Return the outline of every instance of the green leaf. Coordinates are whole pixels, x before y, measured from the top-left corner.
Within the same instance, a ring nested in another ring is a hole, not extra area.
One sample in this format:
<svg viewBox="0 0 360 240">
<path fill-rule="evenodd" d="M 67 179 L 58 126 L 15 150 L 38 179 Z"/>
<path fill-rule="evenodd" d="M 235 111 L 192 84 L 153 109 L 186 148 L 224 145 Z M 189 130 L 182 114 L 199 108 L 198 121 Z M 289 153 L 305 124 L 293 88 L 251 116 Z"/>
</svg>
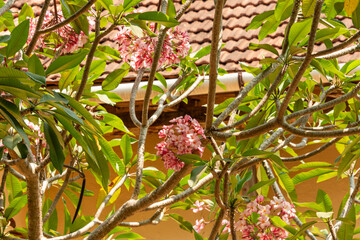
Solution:
<svg viewBox="0 0 360 240">
<path fill-rule="evenodd" d="M 329 196 L 323 190 L 319 189 L 317 193 L 316 202 L 318 204 L 322 206 L 324 212 L 329 212 L 333 211 L 332 202 Z"/>
<path fill-rule="evenodd" d="M 276 6 L 274 15 L 276 20 L 279 21 L 281 21 L 289 17 L 291 13 L 290 7 L 292 6 L 293 2 L 293 0 L 280 0 L 278 1 Z"/>
<path fill-rule="evenodd" d="M 351 240 L 353 239 L 356 220 L 356 213 L 354 205 L 351 205 L 350 211 L 345 219 L 345 221 L 343 220 L 342 219 L 343 223 L 339 230 L 338 229 L 337 235 L 338 239 L 345 240 Z M 348 221 L 353 223 L 351 223 L 349 224 Z"/>
<path fill-rule="evenodd" d="M 88 162 L 90 167 L 94 172 L 94 174 L 97 179 L 101 184 L 101 185 L 106 192 L 108 191 L 108 185 L 109 177 L 110 175 L 107 161 L 105 157 L 105 154 L 107 154 L 108 149 L 104 148 L 100 150 L 96 140 L 96 139 L 90 137 L 90 136 L 88 137 L 84 137 L 88 145 L 92 150 L 93 154 L 94 152 L 95 158 L 93 159 L 88 156 L 86 157 L 87 161 Z M 102 139 L 100 137 L 99 142 L 99 143 L 106 147 L 103 143 Z"/>
<path fill-rule="evenodd" d="M 275 17 L 272 16 L 272 18 L 268 18 L 270 19 L 264 23 L 260 30 L 258 37 L 259 41 L 262 41 L 265 37 L 274 32 L 275 32 L 280 24 L 280 22 L 275 20 Z"/>
<path fill-rule="evenodd" d="M 289 170 L 292 171 L 298 171 L 302 169 L 312 168 L 329 167 L 333 167 L 333 164 L 324 162 L 308 162 L 306 163 L 302 163 L 297 166 L 294 167 Z"/>
<path fill-rule="evenodd" d="M 45 76 L 45 71 L 43 65 L 40 60 L 36 54 L 33 54 L 29 59 L 28 63 L 28 67 L 29 71 L 38 75 Z M 44 85 L 46 83 L 46 79 L 45 78 L 45 82 Z"/>
<path fill-rule="evenodd" d="M 316 212 L 316 216 L 319 218 L 327 219 L 331 218 L 334 212 Z"/>
<path fill-rule="evenodd" d="M 11 174 L 8 174 L 6 180 L 6 189 L 8 192 L 8 200 L 10 204 L 13 200 L 14 199 L 23 195 L 21 183 L 18 178 Z"/>
<path fill-rule="evenodd" d="M 130 138 L 127 134 L 123 134 L 125 135 L 121 138 L 120 146 L 124 160 L 124 164 L 126 165 L 130 162 L 133 155 L 132 147 L 131 146 Z"/>
<path fill-rule="evenodd" d="M 275 165 L 273 166 L 276 172 L 280 179 L 281 186 L 285 189 L 289 196 L 292 201 L 297 201 L 297 194 L 296 192 L 295 185 L 290 177 L 286 172 L 282 171 Z"/>
<path fill-rule="evenodd" d="M 64 206 L 64 236 L 67 233 L 70 228 L 71 223 L 72 219 L 71 221 L 71 216 L 66 204 L 66 202 L 64 198 L 62 198 Z"/>
<path fill-rule="evenodd" d="M 158 73 L 155 73 L 156 80 L 157 78 L 165 88 L 167 88 L 167 84 L 166 80 L 163 76 L 163 75 L 157 72 Z"/>
<path fill-rule="evenodd" d="M 318 222 L 316 221 L 312 221 L 310 222 L 304 223 L 301 227 L 299 231 L 296 233 L 298 234 L 296 234 L 290 238 L 290 240 L 294 240 L 298 239 L 298 237 L 304 234 L 306 230 L 307 230 L 312 226 Z"/>
<path fill-rule="evenodd" d="M 359 3 L 355 11 L 353 12 L 351 17 L 352 19 L 353 24 L 355 28 L 360 29 L 360 5 Z"/>
<path fill-rule="evenodd" d="M 77 34 L 80 34 L 80 31 L 84 32 L 87 35 L 89 35 L 89 23 L 87 18 L 86 15 L 83 14 L 81 15 L 70 23 L 72 27 Z M 63 14 L 65 18 L 68 18 L 79 10 L 82 6 L 77 5 L 78 3 L 73 4 L 72 1 L 69 1 L 61 0 L 61 7 Z M 86 3 L 85 1 L 82 3 Z"/>
<path fill-rule="evenodd" d="M 203 238 L 200 234 L 195 231 L 194 230 L 194 234 L 195 240 L 203 240 Z"/>
<path fill-rule="evenodd" d="M 76 218 L 74 222 L 70 227 L 70 233 L 74 232 L 80 229 L 85 226 L 95 218 L 92 216 L 81 216 L 77 218 Z"/>
<path fill-rule="evenodd" d="M 123 78 L 124 77 L 128 74 L 129 70 L 129 66 L 125 68 L 117 69 L 109 74 L 102 83 L 102 89 L 106 91 L 109 91 L 114 89 L 118 87 L 118 86 L 121 82 Z"/>
<path fill-rule="evenodd" d="M 92 115 L 83 107 L 81 103 L 77 102 L 76 100 L 65 94 L 60 94 L 60 95 L 68 100 L 69 100 L 69 105 L 74 109 L 83 117 L 97 129 L 100 134 L 102 132 L 100 127 L 97 122 L 93 119 Z"/>
<path fill-rule="evenodd" d="M 61 72 L 61 76 L 59 82 L 59 90 L 61 91 L 68 87 L 75 79 L 75 78 L 79 72 L 79 66 L 77 66 L 71 69 L 67 70 Z"/>
<path fill-rule="evenodd" d="M 149 21 L 158 23 L 163 25 L 166 27 L 174 27 L 178 25 L 179 23 L 176 19 L 172 18 L 161 12 L 151 11 L 147 12 L 145 12 L 138 15 L 137 18 L 137 19 Z"/>
<path fill-rule="evenodd" d="M 252 179 L 252 171 L 250 170 L 248 170 L 244 176 L 243 178 L 239 179 L 237 178 L 240 178 L 237 174 L 236 178 L 238 179 L 237 185 L 236 183 L 235 192 L 239 194 L 242 189 L 244 184 L 248 181 Z"/>
<path fill-rule="evenodd" d="M 176 10 L 175 6 L 173 2 L 173 0 L 169 0 L 168 2 L 167 11 L 167 15 L 172 18 L 175 18 L 176 14 Z"/>
<path fill-rule="evenodd" d="M 316 0 L 303 0 L 302 11 L 302 12 L 304 16 L 305 17 L 309 17 L 313 15 L 316 3 Z"/>
<path fill-rule="evenodd" d="M 40 83 L 42 85 L 46 85 L 46 78 L 43 76 L 29 72 L 25 72 L 26 75 L 35 82 L 38 83 Z"/>
<path fill-rule="evenodd" d="M 359 0 L 345 0 L 344 3 L 344 9 L 348 16 L 352 15 L 352 14 L 356 9 L 359 3 Z"/>
<path fill-rule="evenodd" d="M 59 141 L 58 136 L 58 135 L 54 132 L 58 130 L 54 130 L 46 121 L 43 121 L 44 132 L 47 143 L 49 147 L 51 161 L 56 169 L 61 173 L 62 173 L 63 169 L 63 165 L 65 160 L 65 156 L 63 152 L 63 148 Z"/>
<path fill-rule="evenodd" d="M 263 156 L 264 157 L 270 154 L 272 154 L 272 153 L 265 151 L 254 148 L 252 149 L 247 150 L 241 155 L 244 156 L 261 156 L 259 157 Z"/>
<path fill-rule="evenodd" d="M 125 11 L 130 8 L 136 5 L 143 0 L 125 0 L 123 5 L 124 9 L 124 11 Z"/>
<path fill-rule="evenodd" d="M 81 52 L 71 55 L 67 55 L 58 57 L 55 61 L 50 64 L 46 71 L 46 75 L 48 75 L 64 71 L 65 70 L 73 68 L 76 66 L 80 65 L 80 64 L 88 53 L 87 51 L 81 51 Z"/>
<path fill-rule="evenodd" d="M 26 144 L 29 146 L 31 146 L 30 142 L 27 135 L 20 124 L 19 123 L 14 117 L 13 115 L 9 113 L 6 109 L 0 106 L 0 115 L 6 119 L 15 129 L 21 136 Z"/>
<path fill-rule="evenodd" d="M 10 35 L 2 35 L 4 36 L 0 36 L 0 43 L 4 43 L 9 41 L 11 37 Z"/>
<path fill-rule="evenodd" d="M 6 48 L 7 51 L 6 54 L 7 57 L 11 57 L 15 55 L 25 44 L 27 41 L 29 30 L 29 20 L 26 20 L 22 22 L 11 32 L 11 37 Z"/>
<path fill-rule="evenodd" d="M 102 137 L 100 137 L 99 140 L 102 150 L 107 159 L 110 163 L 116 173 L 120 176 L 124 175 L 126 170 L 125 171 L 125 166 L 123 160 L 119 158 L 119 157 L 115 152 L 106 139 Z"/>
<path fill-rule="evenodd" d="M 264 49 L 273 53 L 278 56 L 279 56 L 279 54 L 277 50 L 272 46 L 269 44 L 262 44 L 250 43 L 249 48 L 250 49 Z"/>
<path fill-rule="evenodd" d="M 269 11 L 265 12 L 264 12 L 260 14 L 255 16 L 252 20 L 248 27 L 247 26 L 246 31 L 250 30 L 251 29 L 256 29 L 260 27 L 263 23 L 265 21 L 274 14 L 274 10 Z"/>
<path fill-rule="evenodd" d="M 142 236 L 136 233 L 132 232 L 127 232 L 129 233 L 122 233 L 115 237 L 115 239 L 126 239 L 130 240 L 133 239 L 145 239 Z"/>
<path fill-rule="evenodd" d="M 356 154 L 356 155 L 351 152 L 349 152 L 345 154 L 345 155 L 341 160 L 341 161 L 339 165 L 337 177 L 338 177 L 338 180 L 344 172 L 348 170 L 352 163 L 358 159 L 358 155 L 360 154 Z"/>
<path fill-rule="evenodd" d="M 85 141 L 83 137 L 80 133 L 80 132 L 76 130 L 72 123 L 68 119 L 63 116 L 59 114 L 55 114 L 55 117 L 64 127 L 71 135 L 72 136 L 76 139 L 80 146 L 82 146 L 83 150 L 92 158 L 94 159 L 95 157 L 91 150 Z"/>
<path fill-rule="evenodd" d="M 312 18 L 308 18 L 296 23 L 291 27 L 289 34 L 289 46 L 295 45 L 300 41 L 305 38 L 310 31 L 311 28 Z"/>
<path fill-rule="evenodd" d="M 110 6 L 114 5 L 112 0 L 96 0 L 98 1 L 94 4 L 100 3 L 102 7 L 103 7 L 107 10 L 110 11 Z M 130 1 L 132 0 L 127 0 Z"/>
<path fill-rule="evenodd" d="M 255 191 L 256 190 L 264 186 L 272 185 L 276 180 L 276 178 L 271 179 L 266 181 L 261 181 L 255 184 L 251 187 L 247 193 L 248 194 Z"/>
<path fill-rule="evenodd" d="M 8 220 L 9 220 L 14 217 L 14 216 L 20 212 L 20 210 L 24 208 L 27 203 L 27 195 L 23 195 L 15 198 L 11 201 L 9 205 L 5 210 L 4 217 Z"/>
<path fill-rule="evenodd" d="M 178 158 L 182 161 L 189 164 L 192 164 L 204 161 L 197 155 L 195 154 L 184 154 L 182 155 L 177 155 L 177 159 Z"/>
<path fill-rule="evenodd" d="M 189 186 L 192 187 L 198 182 L 202 174 L 206 171 L 207 167 L 207 165 L 202 165 L 200 166 L 199 166 L 195 168 L 191 171 L 190 179 L 188 181 Z"/>
<path fill-rule="evenodd" d="M 193 227 L 191 223 L 187 221 L 185 221 L 183 217 L 177 214 L 173 213 L 169 214 L 169 216 L 174 220 L 180 224 L 180 228 L 181 228 L 187 231 L 192 232 L 193 232 Z"/>
<path fill-rule="evenodd" d="M 335 171 L 330 169 L 324 169 L 321 168 L 317 169 L 311 170 L 307 172 L 303 172 L 296 175 L 293 179 L 293 181 L 295 185 L 302 182 L 315 177 L 328 173 Z"/>
<path fill-rule="evenodd" d="M 34 14 L 31 6 L 29 6 L 25 1 L 25 3 L 22 7 L 20 12 L 19 15 L 18 20 L 19 18 L 19 22 L 22 22 L 26 20 L 26 18 L 34 18 Z"/>
</svg>

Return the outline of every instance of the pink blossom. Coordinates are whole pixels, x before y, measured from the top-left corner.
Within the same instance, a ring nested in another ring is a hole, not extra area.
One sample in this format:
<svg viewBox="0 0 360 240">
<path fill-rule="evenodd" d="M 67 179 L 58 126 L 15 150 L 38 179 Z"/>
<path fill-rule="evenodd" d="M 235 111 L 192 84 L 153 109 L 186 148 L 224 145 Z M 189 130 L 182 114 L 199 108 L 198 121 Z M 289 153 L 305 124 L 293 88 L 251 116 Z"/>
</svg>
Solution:
<svg viewBox="0 0 360 240">
<path fill-rule="evenodd" d="M 194 204 L 195 208 L 190 208 L 192 209 L 194 213 L 196 213 L 203 210 L 204 209 L 203 205 L 206 203 L 202 202 L 201 202 L 197 200 Z"/>
<path fill-rule="evenodd" d="M 230 233 L 231 232 L 230 227 L 230 222 L 228 220 L 224 219 L 222 221 L 222 225 L 226 225 L 225 226 L 222 232 L 225 233 Z"/>
<path fill-rule="evenodd" d="M 264 206 L 260 205 L 258 205 L 258 210 L 259 208 L 258 213 L 261 215 L 269 215 L 270 213 L 271 207 L 268 205 Z"/>
<path fill-rule="evenodd" d="M 167 126 L 165 124 L 159 132 L 159 137 L 165 139 L 156 145 L 157 155 L 162 157 L 164 164 L 167 169 L 173 169 L 178 172 L 185 164 L 176 157 L 176 155 L 191 154 L 198 153 L 201 157 L 204 149 L 201 145 L 199 135 L 203 134 L 203 130 L 196 120 L 192 119 L 188 114 L 183 117 L 179 117 L 172 120 L 170 122 L 175 124 Z M 196 129 L 192 127 L 196 125 Z"/>
<path fill-rule="evenodd" d="M 269 217 L 265 215 L 261 215 L 258 219 L 258 221 L 257 225 L 261 226 L 259 227 L 263 229 L 270 226 L 270 224 Z"/>
<path fill-rule="evenodd" d="M 133 34 L 130 27 L 120 26 L 118 32 L 115 36 L 115 41 L 117 42 L 120 55 L 125 62 L 129 62 L 130 66 L 136 70 L 142 68 L 150 68 L 153 60 L 153 56 L 155 52 L 156 45 L 158 40 L 157 37 L 149 37 L 145 31 L 143 37 L 140 37 Z M 180 62 L 180 58 L 184 57 L 188 54 L 190 47 L 188 33 L 180 31 L 178 27 L 175 27 L 167 32 L 161 52 L 161 56 L 159 60 L 159 66 L 165 66 L 175 64 Z M 154 25 L 152 22 L 149 27 L 154 31 Z"/>
<path fill-rule="evenodd" d="M 70 53 L 79 50 L 88 41 L 88 37 L 82 32 L 79 34 L 76 33 L 72 27 L 68 24 L 60 28 L 53 32 L 47 34 L 41 35 L 37 41 L 35 48 L 39 49 L 47 47 L 55 48 L 59 48 L 63 45 L 62 53 L 67 54 L 65 53 Z M 57 14 L 57 19 L 51 12 L 47 11 L 43 23 L 42 29 L 50 27 L 60 22 L 65 20 L 62 12 L 60 10 Z M 36 27 L 37 20 L 33 18 L 30 21 L 29 33 L 27 41 L 28 45 L 29 44 L 34 35 Z M 89 32 L 95 24 L 92 20 L 88 18 L 89 26 Z"/>
<path fill-rule="evenodd" d="M 195 226 L 194 224 L 193 226 L 194 230 L 199 233 L 205 226 L 205 221 L 202 217 L 200 220 L 196 220 Z"/>
</svg>

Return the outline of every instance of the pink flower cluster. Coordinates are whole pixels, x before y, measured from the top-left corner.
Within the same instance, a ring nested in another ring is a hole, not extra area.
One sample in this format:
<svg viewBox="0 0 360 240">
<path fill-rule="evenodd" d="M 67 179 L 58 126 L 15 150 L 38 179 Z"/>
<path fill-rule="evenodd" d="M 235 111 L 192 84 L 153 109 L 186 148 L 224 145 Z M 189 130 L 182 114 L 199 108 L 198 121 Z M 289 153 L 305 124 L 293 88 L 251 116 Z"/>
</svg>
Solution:
<svg viewBox="0 0 360 240">
<path fill-rule="evenodd" d="M 50 33 L 42 35 L 39 38 L 36 45 L 36 49 L 42 49 L 40 48 L 50 47 L 55 49 L 60 47 L 60 46 L 64 45 L 62 51 L 64 54 L 73 52 L 84 46 L 88 39 L 88 37 L 82 32 L 79 34 L 76 33 L 72 27 L 68 24 Z M 43 23 L 42 29 L 50 27 L 64 20 L 65 20 L 61 11 L 57 12 L 57 18 L 50 12 L 48 11 L 45 16 Z M 27 42 L 29 44 L 34 35 L 36 27 L 37 20 L 33 18 L 30 21 L 29 34 Z M 94 25 L 94 21 L 88 19 L 89 23 L 89 32 Z M 54 32 L 56 36 L 54 39 Z"/>
<path fill-rule="evenodd" d="M 176 157 L 176 155 L 190 154 L 197 153 L 201 156 L 204 150 L 204 147 L 202 147 L 199 135 L 205 138 L 204 130 L 200 125 L 196 119 L 192 119 L 188 114 L 183 117 L 179 117 L 172 120 L 170 122 L 175 124 L 169 125 L 164 125 L 162 130 L 160 130 L 158 134 L 160 138 L 164 138 L 164 140 L 156 145 L 157 155 L 162 157 L 164 161 L 165 168 L 174 170 L 178 171 L 184 166 L 184 162 L 183 162 Z"/>
<path fill-rule="evenodd" d="M 236 229 L 242 232 L 242 239 L 249 240 L 257 239 L 262 240 L 270 240 L 274 239 L 278 240 L 282 240 L 288 237 L 288 233 L 284 229 L 273 226 L 269 216 L 279 216 L 282 220 L 288 224 L 290 224 L 290 219 L 295 218 L 295 210 L 293 205 L 283 199 L 275 197 L 270 202 L 270 204 L 266 205 L 261 205 L 264 201 L 264 196 L 258 196 L 255 200 L 247 204 L 246 209 L 240 214 L 240 218 L 236 225 Z M 256 222 L 253 221 L 254 217 L 251 217 L 253 213 L 258 217 Z"/>
<path fill-rule="evenodd" d="M 130 27 L 122 26 L 118 28 L 119 32 L 115 36 L 120 54 L 124 61 L 129 63 L 131 67 L 136 70 L 142 68 L 150 68 L 153 60 L 153 57 L 158 39 L 157 37 L 149 37 L 144 31 L 144 36 L 140 38 L 132 33 Z M 167 32 L 161 52 L 161 56 L 159 60 L 159 66 L 165 66 L 175 64 L 180 62 L 180 58 L 187 56 L 190 48 L 188 32 L 182 32 L 177 26 Z M 154 32 L 155 24 L 151 22 L 150 29 Z"/>
<path fill-rule="evenodd" d="M 210 211 L 210 210 L 208 206 L 205 202 L 201 202 L 197 200 L 194 204 L 195 207 L 193 207 L 191 208 L 194 213 L 198 213 L 200 211 L 204 210 Z M 202 229 L 204 229 L 206 223 L 209 223 L 205 221 L 202 217 L 199 221 L 198 218 L 195 222 L 195 225 L 193 225 L 193 229 L 197 232 L 199 233 Z M 227 219 L 223 219 L 221 225 L 222 223 L 223 229 L 222 233 L 230 233 L 230 223 Z"/>
</svg>

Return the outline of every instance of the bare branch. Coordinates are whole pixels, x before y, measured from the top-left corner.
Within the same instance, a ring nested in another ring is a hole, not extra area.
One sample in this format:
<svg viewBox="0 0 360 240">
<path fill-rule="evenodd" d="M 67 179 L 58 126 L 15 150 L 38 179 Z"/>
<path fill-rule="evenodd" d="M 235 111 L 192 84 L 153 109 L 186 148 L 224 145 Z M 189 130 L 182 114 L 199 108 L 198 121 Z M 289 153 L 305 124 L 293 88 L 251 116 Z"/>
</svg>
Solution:
<svg viewBox="0 0 360 240">
<path fill-rule="evenodd" d="M 257 105 L 255 108 L 253 108 L 251 112 L 240 120 L 234 123 L 224 127 L 215 129 L 215 130 L 220 131 L 222 131 L 232 129 L 239 126 L 244 123 L 257 113 L 264 105 L 268 100 L 283 78 L 288 66 L 286 65 L 284 65 L 282 69 L 263 98 L 262 99 Z"/>
<path fill-rule="evenodd" d="M 207 101 L 206 117 L 205 124 L 205 130 L 209 131 L 212 126 L 213 120 L 213 115 L 215 102 L 216 88 L 216 83 L 218 75 L 218 64 L 220 56 L 221 49 L 222 33 L 222 13 L 225 1 L 226 0 L 216 0 L 215 3 L 215 10 L 213 23 L 212 34 L 210 57 L 209 81 Z"/>
<path fill-rule="evenodd" d="M 282 48 L 282 55 L 286 55 L 285 54 L 288 49 L 288 45 L 289 41 L 288 39 L 290 31 L 290 30 L 292 26 L 295 22 L 297 18 L 299 9 L 300 7 L 301 0 L 296 0 L 294 3 L 292 11 L 289 22 L 287 25 Z"/>
<path fill-rule="evenodd" d="M 230 209 L 229 218 L 230 224 L 230 228 L 232 239 L 233 240 L 237 240 L 237 238 L 235 226 L 235 207 L 231 206 Z"/>
<path fill-rule="evenodd" d="M 17 0 L 8 0 L 5 4 L 5 5 L 0 8 L 0 17 L 6 12 L 10 9 L 15 2 Z"/>
<path fill-rule="evenodd" d="M 341 219 L 346 218 L 350 210 L 354 203 L 354 200 L 356 196 L 359 191 L 360 187 L 360 173 L 355 184 L 355 179 L 353 175 L 352 174 L 349 178 L 350 191 L 350 195 L 347 201 L 346 202 L 344 207 L 341 213 L 338 218 L 339 219 Z M 343 221 L 339 220 L 335 223 L 333 230 L 334 229 L 335 234 L 339 230 L 343 223 Z M 331 240 L 333 239 L 331 235 L 327 235 L 329 236 L 325 239 L 327 240 Z"/>
<path fill-rule="evenodd" d="M 321 10 L 324 0 L 318 0 L 316 3 L 315 8 L 309 39 L 308 46 L 305 58 L 297 72 L 288 89 L 285 97 L 278 112 L 278 114 L 277 119 L 280 123 L 282 118 L 283 120 L 284 114 L 285 116 L 286 109 L 292 97 L 295 92 L 300 81 L 302 77 L 310 63 L 312 59 L 311 54 L 312 54 L 315 42 L 315 38 L 317 30 L 321 12 Z"/>
<path fill-rule="evenodd" d="M 87 3 L 75 13 L 68 18 L 61 22 L 55 25 L 45 29 L 40 30 L 39 33 L 39 34 L 43 34 L 53 32 L 53 31 L 62 27 L 70 23 L 75 20 L 88 10 L 96 1 L 97 0 L 89 0 L 88 3 Z"/>
<path fill-rule="evenodd" d="M 233 102 L 229 104 L 229 106 L 219 115 L 215 121 L 214 120 L 213 126 L 216 127 L 221 124 L 221 122 L 225 120 L 225 119 L 232 111 L 238 107 L 241 102 L 253 88 L 270 74 L 273 73 L 280 64 L 278 62 L 277 64 L 273 64 L 265 70 L 263 71 L 251 80 L 240 92 Z"/>
<path fill-rule="evenodd" d="M 101 39 L 107 35 L 113 30 L 115 29 L 116 25 L 115 23 L 110 26 L 110 27 L 100 34 L 99 32 L 100 26 L 100 19 L 98 18 L 96 19 L 96 23 L 95 30 L 96 28 L 95 34 L 95 38 L 92 44 L 85 63 L 83 75 L 77 92 L 74 98 L 75 100 L 79 101 L 82 95 L 86 85 L 88 78 L 91 65 L 97 47 L 100 42 Z"/>
<path fill-rule="evenodd" d="M 6 180 L 9 170 L 9 166 L 5 166 L 4 169 L 1 182 L 0 189 L 0 213 L 3 214 L 4 208 L 4 192 Z"/>
<path fill-rule="evenodd" d="M 197 182 L 193 187 L 191 187 L 176 195 L 170 196 L 170 197 L 166 199 L 152 204 L 148 207 L 147 206 L 146 210 L 150 210 L 157 209 L 163 207 L 169 206 L 191 195 L 196 192 L 201 188 L 207 184 L 214 179 L 214 175 L 213 174 L 209 174 Z"/>
<path fill-rule="evenodd" d="M 326 143 L 320 147 L 312 151 L 300 156 L 294 157 L 285 157 L 287 158 L 282 157 L 281 160 L 285 162 L 298 161 L 306 159 L 319 153 L 320 153 L 325 150 L 332 145 L 341 139 L 342 138 L 335 138 Z"/>
<path fill-rule="evenodd" d="M 137 227 L 138 227 L 151 224 L 155 225 L 160 223 L 160 222 L 164 215 L 164 209 L 162 208 L 163 209 L 158 209 L 153 216 L 152 216 L 148 219 L 143 221 L 135 222 L 123 222 L 119 223 L 119 226 Z"/>
<path fill-rule="evenodd" d="M 313 58 L 324 56 L 329 54 L 337 52 L 344 49 L 349 46 L 353 43 L 359 39 L 360 35 L 360 31 L 359 31 L 347 40 L 346 41 L 341 43 L 334 47 L 318 52 L 312 55 Z"/>
<path fill-rule="evenodd" d="M 270 179 L 274 179 L 275 177 L 268 162 L 265 160 L 262 162 L 265 170 L 269 178 Z M 283 195 L 279 186 L 276 181 L 275 181 L 272 187 L 276 195 L 280 198 L 285 199 L 284 195 Z M 303 224 L 299 218 L 295 214 L 294 220 L 299 227 L 301 227 Z M 309 230 L 305 230 L 307 231 L 305 232 L 311 240 L 315 240 L 317 239 Z"/>
<path fill-rule="evenodd" d="M 19 173 L 19 172 L 14 169 L 10 167 L 9 168 L 9 172 L 19 179 L 23 181 L 27 181 L 26 180 L 25 176 Z"/>
<path fill-rule="evenodd" d="M 147 126 L 141 126 L 140 131 L 138 146 L 137 151 L 137 162 L 136 175 L 136 179 L 134 188 L 133 193 L 131 199 L 137 199 L 140 193 L 141 186 L 142 182 L 143 171 L 144 165 L 144 155 L 145 149 L 146 139 L 148 128 Z"/>
<path fill-rule="evenodd" d="M 220 211 L 215 222 L 209 237 L 209 240 L 215 240 L 219 230 L 221 226 L 222 219 L 223 219 L 225 214 L 225 210 L 224 209 L 220 209 Z"/>
<path fill-rule="evenodd" d="M 131 119 L 136 126 L 139 127 L 141 126 L 141 122 L 138 119 L 136 115 L 135 106 L 136 99 L 136 95 L 138 91 L 139 85 L 142 79 L 145 69 L 143 68 L 141 68 L 138 72 L 134 83 L 132 88 L 131 93 L 130 99 L 129 106 L 130 115 Z"/>
<path fill-rule="evenodd" d="M 38 19 L 35 31 L 33 36 L 31 40 L 25 53 L 25 54 L 29 56 L 35 48 L 37 41 L 39 38 L 41 34 L 38 32 L 41 30 L 46 13 L 50 3 L 50 0 L 45 0 L 39 17 L 38 18 Z"/>
<path fill-rule="evenodd" d="M 95 215 L 95 219 L 98 219 L 100 216 L 106 205 L 109 201 L 111 198 L 115 193 L 124 183 L 128 177 L 130 175 L 126 174 L 125 174 L 115 186 L 113 187 L 112 188 L 108 194 L 104 199 L 103 201 L 99 206 Z"/>
</svg>

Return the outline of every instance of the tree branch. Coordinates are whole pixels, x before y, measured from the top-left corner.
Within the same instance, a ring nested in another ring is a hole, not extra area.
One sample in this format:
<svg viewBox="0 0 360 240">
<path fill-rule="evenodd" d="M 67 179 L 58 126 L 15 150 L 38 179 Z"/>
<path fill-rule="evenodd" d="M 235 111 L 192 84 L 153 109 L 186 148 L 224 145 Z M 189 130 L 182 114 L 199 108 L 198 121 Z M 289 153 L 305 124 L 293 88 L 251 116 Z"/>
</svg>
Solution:
<svg viewBox="0 0 360 240">
<path fill-rule="evenodd" d="M 53 32 L 53 31 L 62 27 L 70 23 L 75 20 L 88 10 L 96 1 L 97 0 L 89 0 L 88 3 L 87 3 L 75 13 L 68 18 L 61 22 L 48 28 L 40 30 L 39 33 L 39 34 L 43 34 Z"/>
<path fill-rule="evenodd" d="M 300 81 L 302 77 L 310 63 L 312 59 L 312 54 L 311 56 L 314 46 L 315 42 L 315 38 L 317 30 L 321 12 L 321 10 L 324 0 L 318 0 L 316 3 L 314 13 L 311 29 L 309 39 L 308 46 L 305 58 L 290 85 L 287 91 L 285 98 L 284 98 L 277 115 L 277 119 L 280 123 L 284 116 L 289 103 L 292 97 L 295 92 Z"/>
<path fill-rule="evenodd" d="M 138 91 L 139 85 L 142 79 L 145 69 L 143 68 L 141 68 L 138 72 L 134 83 L 132 88 L 131 93 L 129 105 L 130 117 L 133 122 L 135 125 L 135 126 L 139 127 L 141 126 L 141 122 L 138 119 L 136 115 L 135 106 L 136 99 L 136 95 Z"/>
<path fill-rule="evenodd" d="M 209 81 L 208 91 L 207 104 L 206 115 L 205 126 L 205 130 L 208 131 L 212 127 L 213 119 L 213 115 L 215 102 L 216 88 L 216 83 L 218 75 L 218 64 L 220 56 L 221 48 L 221 44 L 220 44 L 222 36 L 222 13 L 225 1 L 226 0 L 216 0 L 215 3 L 215 10 L 213 23 L 212 34 L 210 57 Z"/>
<path fill-rule="evenodd" d="M 46 13 L 50 3 L 50 0 L 45 0 L 39 17 L 37 23 L 35 31 L 33 36 L 31 40 L 25 53 L 26 55 L 30 56 L 36 45 L 37 41 L 39 38 L 41 34 L 38 32 L 41 30 Z"/>
<path fill-rule="evenodd" d="M 3 7 L 0 8 L 0 17 L 8 11 L 12 6 L 15 2 L 17 0 L 8 0 Z"/>
</svg>

